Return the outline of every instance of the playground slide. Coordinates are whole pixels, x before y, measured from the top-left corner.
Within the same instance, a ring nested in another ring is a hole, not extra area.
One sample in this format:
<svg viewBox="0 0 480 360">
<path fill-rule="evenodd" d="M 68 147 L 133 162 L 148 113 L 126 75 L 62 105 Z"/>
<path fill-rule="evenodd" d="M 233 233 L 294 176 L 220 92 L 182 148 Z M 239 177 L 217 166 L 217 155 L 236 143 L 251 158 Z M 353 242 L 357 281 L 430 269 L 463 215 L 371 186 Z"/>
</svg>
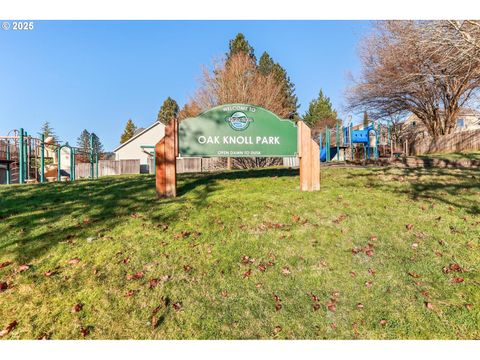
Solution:
<svg viewBox="0 0 480 360">
<path fill-rule="evenodd" d="M 326 161 L 326 157 L 327 149 L 325 146 L 321 151 L 320 156 L 320 160 L 321 162 L 325 162 Z M 328 160 L 332 160 L 335 157 L 337 152 L 337 148 L 335 147 L 330 147 L 330 159 Z"/>
</svg>

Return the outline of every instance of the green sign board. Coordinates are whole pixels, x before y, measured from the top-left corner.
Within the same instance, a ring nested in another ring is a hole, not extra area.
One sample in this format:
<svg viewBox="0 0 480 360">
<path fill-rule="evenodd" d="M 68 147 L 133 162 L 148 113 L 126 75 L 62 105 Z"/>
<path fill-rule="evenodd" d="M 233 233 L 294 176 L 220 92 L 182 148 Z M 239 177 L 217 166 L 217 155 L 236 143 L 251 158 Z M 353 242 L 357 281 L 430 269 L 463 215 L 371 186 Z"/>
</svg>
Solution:
<svg viewBox="0 0 480 360">
<path fill-rule="evenodd" d="M 179 157 L 200 157 L 204 156 L 227 157 L 272 157 L 293 156 L 297 155 L 297 126 L 293 121 L 286 119 L 281 119 L 271 112 L 261 107 L 243 104 L 226 104 L 211 109 L 194 118 L 188 118 L 180 122 L 178 131 L 179 151 Z"/>
</svg>

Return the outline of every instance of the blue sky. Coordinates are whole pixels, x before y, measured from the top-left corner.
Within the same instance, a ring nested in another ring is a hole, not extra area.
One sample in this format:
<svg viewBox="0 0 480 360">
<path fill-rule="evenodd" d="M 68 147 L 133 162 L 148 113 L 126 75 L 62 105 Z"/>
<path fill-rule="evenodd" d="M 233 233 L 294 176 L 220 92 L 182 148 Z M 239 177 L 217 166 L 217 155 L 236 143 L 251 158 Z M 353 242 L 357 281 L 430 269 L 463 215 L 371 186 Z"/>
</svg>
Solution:
<svg viewBox="0 0 480 360">
<path fill-rule="evenodd" d="M 30 133 L 37 133 L 42 123 L 48 119 L 61 140 L 73 143 L 83 129 L 95 132 L 101 139 L 106 149 L 111 150 L 117 146 L 126 121 L 131 117 L 137 126 L 145 127 L 155 121 L 159 108 L 166 97 L 171 96 L 182 106 L 196 89 L 203 65 L 210 65 L 213 59 L 223 56 L 228 48 L 228 41 L 239 32 L 243 32 L 258 56 L 265 50 L 286 69 L 295 85 L 300 104 L 300 114 L 304 113 L 310 100 L 316 97 L 320 88 L 328 95 L 343 118 L 344 92 L 348 83 L 347 72 L 358 73 L 357 45 L 362 35 L 370 29 L 369 21 L 40 21 L 34 23 L 34 31 L 0 30 L 0 135 L 4 135 L 11 129 L 23 127 Z"/>
</svg>

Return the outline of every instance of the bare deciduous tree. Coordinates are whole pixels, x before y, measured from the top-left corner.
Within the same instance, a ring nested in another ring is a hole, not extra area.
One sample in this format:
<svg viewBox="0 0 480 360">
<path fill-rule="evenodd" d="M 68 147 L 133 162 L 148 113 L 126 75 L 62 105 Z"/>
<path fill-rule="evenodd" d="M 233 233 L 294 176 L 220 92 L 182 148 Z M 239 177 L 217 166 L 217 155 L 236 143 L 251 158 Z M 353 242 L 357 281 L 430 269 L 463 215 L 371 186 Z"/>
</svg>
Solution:
<svg viewBox="0 0 480 360">
<path fill-rule="evenodd" d="M 203 70 L 200 86 L 193 97 L 179 113 L 180 119 L 196 116 L 203 111 L 221 104 L 232 103 L 242 103 L 255 105 L 263 107 L 283 118 L 287 118 L 291 114 L 291 109 L 285 107 L 284 94 L 282 86 L 275 78 L 273 73 L 265 75 L 259 72 L 255 63 L 248 55 L 241 52 L 230 57 L 228 61 L 215 62 L 213 71 Z M 233 162 L 234 166 L 240 168 L 247 168 L 277 165 L 281 159 L 271 158 L 235 158 Z"/>
<path fill-rule="evenodd" d="M 256 65 L 249 56 L 243 53 L 239 53 L 232 56 L 228 62 L 223 61 L 215 63 L 213 73 L 204 68 L 202 75 L 200 85 L 194 96 L 187 104 L 182 115 L 192 116 L 197 111 L 203 111 L 215 106 L 228 103 L 245 103 L 263 107 L 275 113 L 281 117 L 288 117 L 291 110 L 284 107 L 282 85 L 275 79 L 273 74 L 264 75 L 259 72 Z"/>
<path fill-rule="evenodd" d="M 387 118 L 393 115 L 415 114 L 423 124 L 430 135 L 435 138 L 453 131 L 456 118 L 462 108 L 468 106 L 477 94 L 480 86 L 480 27 L 478 21 L 384 21 L 376 23 L 375 31 L 364 39 L 361 45 L 360 54 L 363 67 L 360 78 L 349 90 L 347 94 L 350 110 L 367 110 L 373 118 Z"/>
</svg>

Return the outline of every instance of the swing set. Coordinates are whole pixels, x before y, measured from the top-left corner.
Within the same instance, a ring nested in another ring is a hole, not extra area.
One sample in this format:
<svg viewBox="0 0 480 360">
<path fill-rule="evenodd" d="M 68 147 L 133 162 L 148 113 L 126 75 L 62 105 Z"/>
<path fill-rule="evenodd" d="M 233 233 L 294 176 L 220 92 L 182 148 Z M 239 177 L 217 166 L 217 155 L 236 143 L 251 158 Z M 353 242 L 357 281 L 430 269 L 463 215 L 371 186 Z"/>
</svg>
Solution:
<svg viewBox="0 0 480 360">
<path fill-rule="evenodd" d="M 89 141 L 89 150 L 86 151 L 77 147 L 70 146 L 67 141 L 65 144 L 55 144 L 51 137 L 46 137 L 41 133 L 38 138 L 30 135 L 23 128 L 10 131 L 7 136 L 0 136 L 0 170 L 4 171 L 3 182 L 0 176 L 0 183 L 10 184 L 43 183 L 47 181 L 73 181 L 78 178 L 76 175 L 76 169 L 77 159 L 87 159 L 90 164 L 90 179 L 98 178 L 99 170 L 98 171 L 99 154 L 94 148 L 96 135 L 91 133 Z M 63 164 L 65 169 L 61 169 Z"/>
</svg>

